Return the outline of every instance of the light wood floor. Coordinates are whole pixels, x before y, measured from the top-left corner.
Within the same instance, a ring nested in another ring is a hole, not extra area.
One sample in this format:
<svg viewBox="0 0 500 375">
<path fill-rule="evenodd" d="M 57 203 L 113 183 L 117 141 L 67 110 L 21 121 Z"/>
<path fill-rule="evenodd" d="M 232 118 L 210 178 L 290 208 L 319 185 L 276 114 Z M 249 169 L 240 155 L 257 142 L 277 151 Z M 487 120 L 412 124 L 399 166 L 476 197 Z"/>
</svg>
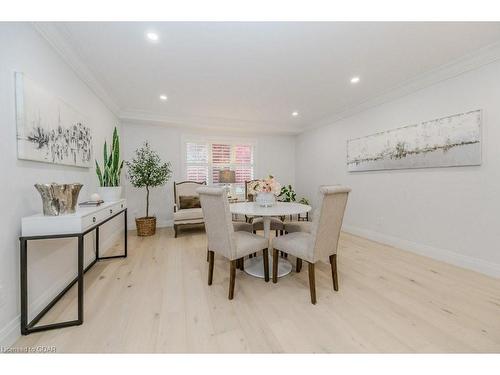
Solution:
<svg viewBox="0 0 500 375">
<path fill-rule="evenodd" d="M 272 284 L 237 271 L 234 301 L 227 300 L 229 263 L 216 255 L 213 286 L 207 286 L 206 236 L 198 230 L 183 231 L 176 240 L 171 229 L 161 229 L 155 237 L 139 238 L 130 232 L 128 259 L 99 262 L 85 276 L 85 323 L 81 326 L 34 334 L 21 338 L 14 346 L 55 345 L 58 352 L 376 352 L 500 352 L 500 280 L 495 279 L 347 234 L 342 234 L 338 258 L 340 291 L 333 292 L 330 269 L 327 264 L 319 264 L 316 273 L 318 302 L 316 306 L 310 304 L 306 266 L 299 274 L 293 273 Z M 76 306 L 74 287 L 50 312 L 44 321 L 74 317 Z"/>
</svg>

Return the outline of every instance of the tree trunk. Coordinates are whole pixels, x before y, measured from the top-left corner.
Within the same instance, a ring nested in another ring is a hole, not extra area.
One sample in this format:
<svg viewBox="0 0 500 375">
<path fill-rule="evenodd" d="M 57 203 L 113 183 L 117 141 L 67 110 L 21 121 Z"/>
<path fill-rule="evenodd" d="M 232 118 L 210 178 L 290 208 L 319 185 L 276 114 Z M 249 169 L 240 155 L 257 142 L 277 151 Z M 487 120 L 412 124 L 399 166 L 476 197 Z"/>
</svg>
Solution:
<svg viewBox="0 0 500 375">
<path fill-rule="evenodd" d="M 147 193 L 146 200 L 146 217 L 149 217 L 149 188 L 147 185 L 146 188 Z"/>
</svg>

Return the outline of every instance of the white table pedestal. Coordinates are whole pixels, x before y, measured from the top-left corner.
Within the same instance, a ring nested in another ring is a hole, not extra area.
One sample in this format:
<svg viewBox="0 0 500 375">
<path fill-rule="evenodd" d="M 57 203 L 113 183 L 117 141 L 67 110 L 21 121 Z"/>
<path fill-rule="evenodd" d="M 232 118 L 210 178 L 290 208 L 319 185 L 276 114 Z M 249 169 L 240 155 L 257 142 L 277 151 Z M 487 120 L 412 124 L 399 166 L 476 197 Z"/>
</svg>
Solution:
<svg viewBox="0 0 500 375">
<path fill-rule="evenodd" d="M 248 274 L 255 277 L 264 278 L 263 255 L 244 260 L 244 271 Z M 270 227 L 271 217 L 267 216 L 263 216 L 264 237 L 268 239 L 269 243 L 269 266 L 270 278 L 272 277 L 273 263 L 273 253 L 272 242 L 270 239 Z M 292 264 L 287 260 L 280 257 L 278 259 L 278 278 L 289 274 L 292 270 Z"/>
<path fill-rule="evenodd" d="M 244 271 L 249 275 L 263 279 L 264 277 L 263 256 L 261 255 L 256 257 L 244 260 Z M 282 277 L 288 275 L 292 270 L 292 264 L 287 260 L 279 257 L 278 270 L 278 277 Z M 269 266 L 270 278 L 272 278 L 272 274 L 273 264 L 272 256 L 270 254 L 269 259 Z"/>
<path fill-rule="evenodd" d="M 272 273 L 273 265 L 272 259 L 273 253 L 272 241 L 270 239 L 270 235 L 271 217 L 286 216 L 305 213 L 311 210 L 311 206 L 293 202 L 277 202 L 273 205 L 269 207 L 263 207 L 254 202 L 239 202 L 230 204 L 230 210 L 232 214 L 238 214 L 253 217 L 263 217 L 264 236 L 268 241 L 270 278 Z M 264 279 L 264 269 L 262 256 L 257 257 L 244 260 L 244 269 L 247 274 Z M 292 264 L 286 259 L 280 257 L 278 267 L 278 277 L 284 276 L 290 273 L 292 269 Z"/>
</svg>

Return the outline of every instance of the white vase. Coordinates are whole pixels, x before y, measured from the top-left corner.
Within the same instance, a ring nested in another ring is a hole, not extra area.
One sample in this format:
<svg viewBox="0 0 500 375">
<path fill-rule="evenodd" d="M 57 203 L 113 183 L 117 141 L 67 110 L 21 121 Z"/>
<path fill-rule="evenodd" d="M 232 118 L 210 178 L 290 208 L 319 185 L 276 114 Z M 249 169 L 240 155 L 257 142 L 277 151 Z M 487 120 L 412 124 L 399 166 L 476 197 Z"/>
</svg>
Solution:
<svg viewBox="0 0 500 375">
<path fill-rule="evenodd" d="M 120 186 L 116 187 L 98 187 L 98 193 L 103 201 L 108 202 L 113 202 L 117 201 L 121 199 L 122 188 L 123 187 Z"/>
<path fill-rule="evenodd" d="M 275 193 L 267 192 L 259 192 L 258 194 L 257 192 L 256 203 L 259 205 L 263 207 L 269 207 L 273 206 L 276 202 L 276 198 L 274 194 Z"/>
</svg>

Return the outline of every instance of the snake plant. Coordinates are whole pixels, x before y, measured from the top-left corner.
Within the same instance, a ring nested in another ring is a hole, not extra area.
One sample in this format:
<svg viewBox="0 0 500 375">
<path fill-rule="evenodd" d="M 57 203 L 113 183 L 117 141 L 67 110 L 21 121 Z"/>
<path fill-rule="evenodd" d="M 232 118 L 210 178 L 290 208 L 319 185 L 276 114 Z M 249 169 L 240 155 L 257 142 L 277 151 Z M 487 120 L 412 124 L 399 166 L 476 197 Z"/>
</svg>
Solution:
<svg viewBox="0 0 500 375">
<path fill-rule="evenodd" d="M 101 187 L 113 187 L 120 186 L 120 178 L 121 172 L 123 165 L 123 161 L 124 160 L 120 161 L 120 153 L 119 138 L 116 126 L 113 132 L 112 144 L 109 151 L 109 155 L 108 156 L 107 145 L 106 141 L 104 144 L 103 157 L 104 155 L 103 164 L 102 169 L 96 159 L 96 171 L 99 182 Z"/>
</svg>

